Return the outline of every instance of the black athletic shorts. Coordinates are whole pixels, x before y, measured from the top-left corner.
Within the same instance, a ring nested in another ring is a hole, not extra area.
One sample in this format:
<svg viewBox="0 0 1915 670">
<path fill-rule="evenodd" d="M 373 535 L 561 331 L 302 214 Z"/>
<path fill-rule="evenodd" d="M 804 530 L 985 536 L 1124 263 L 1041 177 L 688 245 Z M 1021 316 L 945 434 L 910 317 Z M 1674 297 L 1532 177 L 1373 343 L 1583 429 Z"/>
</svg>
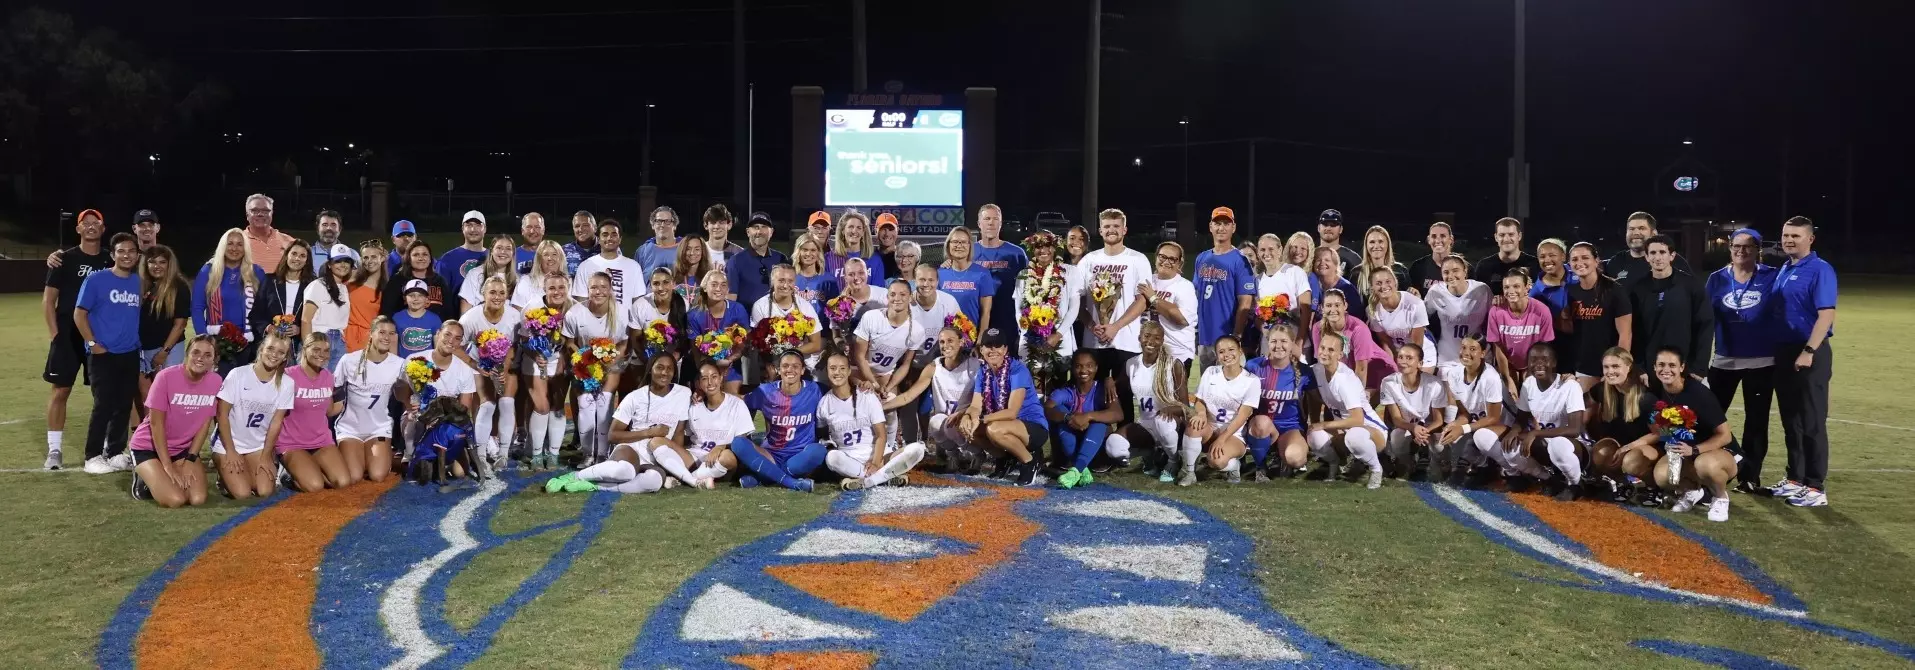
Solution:
<svg viewBox="0 0 1915 670">
<path fill-rule="evenodd" d="M 88 356 L 84 349 L 84 344 L 77 337 L 62 333 L 54 338 L 50 344 L 43 374 L 43 380 L 58 388 L 70 388 L 81 383 L 90 383 L 86 376 Z"/>
<path fill-rule="evenodd" d="M 136 449 L 130 449 L 135 461 L 135 465 L 149 461 L 159 459 L 155 451 Z M 173 458 L 172 460 L 176 462 L 181 460 L 197 462 L 199 454 L 190 452 Z"/>
<path fill-rule="evenodd" d="M 1050 437 L 1049 430 L 1043 424 L 1026 420 L 1020 420 L 1026 429 L 1028 438 L 1027 447 L 1028 451 L 1034 455 L 1040 453 Z"/>
</svg>

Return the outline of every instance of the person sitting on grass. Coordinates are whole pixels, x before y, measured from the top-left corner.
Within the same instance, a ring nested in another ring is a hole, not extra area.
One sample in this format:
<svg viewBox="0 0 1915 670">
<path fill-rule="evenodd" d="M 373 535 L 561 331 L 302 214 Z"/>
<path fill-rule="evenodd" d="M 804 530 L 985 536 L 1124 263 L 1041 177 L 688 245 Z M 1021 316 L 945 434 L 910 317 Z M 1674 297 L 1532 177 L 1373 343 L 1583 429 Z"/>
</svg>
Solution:
<svg viewBox="0 0 1915 670">
<path fill-rule="evenodd" d="M 1250 361 L 1245 368 L 1260 379 L 1260 401 L 1248 425 L 1247 447 L 1253 459 L 1254 482 L 1266 482 L 1270 477 L 1266 470 L 1275 470 L 1280 474 L 1300 472 L 1308 463 L 1309 449 L 1304 433 L 1302 403 L 1307 394 L 1315 390 L 1314 378 L 1302 364 L 1296 325 L 1288 322 L 1278 322 L 1267 329 L 1265 356 Z M 1266 463 L 1273 444 L 1279 449 L 1279 462 Z"/>
<path fill-rule="evenodd" d="M 1010 341 L 1007 332 L 993 328 L 986 332 L 979 350 L 983 361 L 973 390 L 975 397 L 968 410 L 958 419 L 958 430 L 980 448 L 1000 454 L 992 477 L 1014 479 L 1018 486 L 1029 486 L 1035 483 L 1040 461 L 1037 457 L 1048 438 L 1048 427 L 1032 376 L 1027 367 L 1009 356 Z"/>
<path fill-rule="evenodd" d="M 286 378 L 284 367 L 290 356 L 292 341 L 275 330 L 269 330 L 261 341 L 253 363 L 233 370 L 224 377 L 218 397 L 218 440 L 212 446 L 226 493 L 238 501 L 253 497 L 268 497 L 275 492 L 275 465 L 273 457 L 286 413 L 294 405 L 294 384 Z"/>
<path fill-rule="evenodd" d="M 1660 405 L 1667 408 L 1687 408 L 1694 414 L 1693 437 L 1687 440 L 1664 441 L 1656 431 L 1651 430 L 1630 444 L 1632 448 L 1661 446 L 1662 456 L 1651 466 L 1657 484 L 1664 490 L 1682 492 L 1671 507 L 1672 512 L 1684 513 L 1700 502 L 1705 494 L 1712 496 L 1707 515 L 1709 521 L 1726 522 L 1729 514 L 1728 484 L 1736 475 L 1741 452 L 1727 423 L 1726 414 L 1709 389 L 1691 379 L 1682 352 L 1674 347 L 1663 347 L 1656 353 L 1651 397 L 1643 398 L 1642 418 L 1646 425 L 1652 426 Z M 1671 456 L 1681 456 L 1680 474 L 1672 481 Z"/>
<path fill-rule="evenodd" d="M 1223 335 L 1213 344 L 1218 364 L 1203 371 L 1193 401 L 1193 407 L 1185 428 L 1180 451 L 1182 470 L 1177 483 L 1182 487 L 1196 484 L 1195 465 L 1199 453 L 1206 454 L 1209 466 L 1224 473 L 1229 483 L 1241 483 L 1241 457 L 1247 452 L 1244 429 L 1261 399 L 1261 379 L 1245 370 L 1242 350 L 1235 336 Z"/>
<path fill-rule="evenodd" d="M 740 444 L 734 441 L 733 454 L 747 474 L 741 475 L 738 481 L 742 487 L 751 488 L 768 483 L 803 492 L 812 492 L 815 483 L 808 477 L 821 466 L 826 456 L 826 448 L 816 441 L 818 409 L 823 393 L 819 385 L 805 378 L 806 368 L 804 356 L 795 349 L 776 349 L 773 358 L 779 379 L 759 385 L 746 398 L 747 408 L 764 416 L 766 436 L 762 444 Z"/>
<path fill-rule="evenodd" d="M 909 483 L 905 474 L 922 460 L 925 448 L 922 442 L 914 442 L 894 449 L 881 402 L 875 393 L 854 387 L 848 357 L 842 353 L 834 352 L 826 358 L 826 375 L 831 388 L 820 401 L 820 413 L 833 443 L 824 460 L 828 468 L 842 477 L 841 489 L 851 491 L 893 483 L 903 485 Z"/>
<path fill-rule="evenodd" d="M 1558 374 L 1554 346 L 1538 342 L 1527 351 L 1527 375 L 1518 394 L 1513 396 L 1518 412 L 1518 422 L 1503 437 L 1504 453 L 1540 464 L 1545 457 L 1553 465 L 1559 477 L 1551 479 L 1550 486 L 1557 500 L 1566 502 L 1576 500 L 1584 470 L 1575 439 L 1583 433 L 1585 406 L 1582 390 L 1572 377 Z M 1512 492 L 1528 488 L 1528 482 L 1517 480 L 1510 483 Z"/>
<path fill-rule="evenodd" d="M 609 436 L 615 446 L 605 461 L 547 480 L 546 492 L 593 492 L 603 485 L 623 493 L 651 493 L 666 487 L 672 481 L 657 472 L 663 470 L 694 486 L 705 486 L 692 477 L 685 466 L 690 460 L 680 443 L 685 439 L 691 401 L 690 391 L 673 383 L 677 370 L 677 359 L 667 351 L 650 359 L 647 370 L 648 384 L 627 396 L 615 410 Z"/>
<path fill-rule="evenodd" d="M 1116 394 L 1114 380 L 1101 380 L 1095 355 L 1089 350 L 1077 350 L 1072 355 L 1073 370 L 1070 382 L 1052 391 L 1044 401 L 1047 419 L 1053 427 L 1053 436 L 1069 467 L 1058 479 L 1059 486 L 1067 489 L 1094 482 L 1089 463 L 1103 449 L 1113 424 L 1121 422 L 1123 417 Z"/>
<path fill-rule="evenodd" d="M 443 493 L 451 490 L 448 477 L 461 477 L 468 473 L 479 479 L 483 471 L 476 466 L 472 445 L 473 429 L 467 407 L 456 397 L 442 396 L 433 400 L 419 415 L 420 433 L 412 440 L 413 452 L 410 461 L 412 480 L 421 485 L 436 482 Z"/>
<path fill-rule="evenodd" d="M 723 390 L 725 370 L 715 362 L 708 360 L 701 363 L 688 423 L 690 437 L 685 447 L 698 465 L 692 473 L 694 478 L 715 482 L 729 472 L 739 470 L 739 464 L 734 450 L 740 447 L 739 440 L 744 440 L 744 448 L 750 448 L 749 438 L 754 429 L 749 410 L 742 399 Z"/>
<path fill-rule="evenodd" d="M 1321 417 L 1308 427 L 1307 440 L 1312 450 L 1326 465 L 1324 472 L 1330 480 L 1338 477 L 1342 462 L 1339 451 L 1346 451 L 1369 468 L 1367 488 L 1376 489 L 1381 486 L 1383 471 L 1377 456 L 1378 445 L 1384 444 L 1386 426 L 1368 403 L 1361 379 L 1342 362 L 1348 341 L 1343 334 L 1333 331 L 1324 333 L 1318 345 L 1319 362 L 1313 366 L 1320 399 Z M 1326 301 L 1326 312 L 1335 301 Z"/>
<path fill-rule="evenodd" d="M 214 370 L 217 359 L 217 338 L 212 335 L 200 335 L 189 342 L 184 364 L 161 369 L 155 376 L 145 402 L 147 414 L 133 434 L 129 445 L 136 464 L 131 493 L 135 500 L 151 500 L 164 509 L 203 504 L 207 499 L 204 469 L 198 458 L 213 429 L 217 395 L 221 388 L 223 378 Z"/>
<path fill-rule="evenodd" d="M 955 420 L 972 402 L 979 363 L 962 344 L 962 336 L 953 328 L 946 327 L 937 332 L 936 346 L 940 356 L 933 361 L 911 386 L 886 402 L 883 408 L 888 412 L 908 406 L 915 406 L 925 419 L 927 446 L 936 452 L 938 461 L 949 471 L 976 475 L 982 462 L 981 452 L 969 445 L 968 437 L 957 431 Z"/>
<path fill-rule="evenodd" d="M 329 423 L 345 409 L 343 399 L 335 399 L 335 381 L 333 372 L 325 367 L 331 358 L 335 338 L 324 332 L 314 332 L 307 335 L 301 362 L 285 375 L 294 388 L 294 403 L 285 416 L 276 449 L 280 464 L 280 485 L 302 491 L 312 491 L 344 487 L 353 481 Z"/>
</svg>

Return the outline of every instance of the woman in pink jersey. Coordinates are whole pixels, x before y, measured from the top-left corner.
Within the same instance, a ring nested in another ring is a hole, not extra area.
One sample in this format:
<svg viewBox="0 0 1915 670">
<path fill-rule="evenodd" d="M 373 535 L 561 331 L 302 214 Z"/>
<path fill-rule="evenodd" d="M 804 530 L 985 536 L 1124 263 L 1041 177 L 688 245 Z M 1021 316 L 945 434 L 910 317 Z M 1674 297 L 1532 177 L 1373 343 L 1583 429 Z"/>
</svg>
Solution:
<svg viewBox="0 0 1915 670">
<path fill-rule="evenodd" d="M 204 468 L 198 460 L 212 430 L 217 395 L 223 381 L 214 370 L 217 358 L 216 337 L 202 334 L 189 342 L 184 364 L 162 369 L 153 379 L 146 400 L 147 414 L 131 438 L 130 447 L 136 463 L 131 493 L 136 500 L 152 499 L 159 507 L 172 508 L 205 503 L 207 497 Z M 156 435 L 164 442 L 164 449 L 157 448 Z"/>
<path fill-rule="evenodd" d="M 281 468 L 281 484 L 285 485 L 288 474 L 298 491 L 316 491 L 327 487 L 342 488 L 352 481 L 342 453 L 335 442 L 329 419 L 343 412 L 344 402 L 334 398 L 335 381 L 332 372 L 324 367 L 330 356 L 331 342 L 326 333 L 314 333 L 307 337 L 301 364 L 288 372 L 287 377 L 294 384 L 294 407 L 285 414 L 276 448 Z"/>
<path fill-rule="evenodd" d="M 1372 329 L 1363 320 L 1348 313 L 1349 306 L 1348 297 L 1341 289 L 1331 288 L 1324 291 L 1318 306 L 1320 318 L 1311 327 L 1312 346 L 1320 346 L 1326 329 L 1333 333 L 1341 333 L 1350 344 L 1341 353 L 1341 362 L 1348 366 L 1364 384 L 1365 388 L 1374 396 L 1383 379 L 1396 372 L 1394 360 L 1388 351 L 1377 345 Z"/>
<path fill-rule="evenodd" d="M 1485 329 L 1485 339 L 1496 348 L 1496 366 L 1507 384 L 1506 388 L 1519 389 L 1522 373 L 1526 368 L 1528 353 L 1533 344 L 1555 340 L 1554 322 L 1549 309 L 1542 301 L 1529 296 L 1533 279 L 1526 268 L 1511 268 L 1502 280 L 1502 300 L 1500 305 L 1491 305 Z"/>
</svg>

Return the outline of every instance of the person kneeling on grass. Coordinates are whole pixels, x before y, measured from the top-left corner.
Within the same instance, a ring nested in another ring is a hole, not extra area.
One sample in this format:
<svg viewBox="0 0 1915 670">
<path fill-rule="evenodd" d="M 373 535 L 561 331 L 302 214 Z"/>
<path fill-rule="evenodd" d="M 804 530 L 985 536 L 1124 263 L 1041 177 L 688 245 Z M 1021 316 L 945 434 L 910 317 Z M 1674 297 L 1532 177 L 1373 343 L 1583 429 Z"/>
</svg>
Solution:
<svg viewBox="0 0 1915 670">
<path fill-rule="evenodd" d="M 473 426 L 465 405 L 456 397 L 442 396 L 433 400 L 419 415 L 417 422 L 419 433 L 409 438 L 414 452 L 409 460 L 411 477 L 420 486 L 436 481 L 442 493 L 449 491 L 448 476 L 461 477 L 469 473 L 477 479 L 483 477 L 483 470 L 477 467 L 477 460 L 472 448 Z"/>
<path fill-rule="evenodd" d="M 1538 342 L 1529 349 L 1525 363 L 1528 372 L 1514 398 L 1518 421 L 1503 437 L 1504 453 L 1540 464 L 1546 458 L 1554 467 L 1558 477 L 1551 478 L 1549 486 L 1558 501 L 1575 501 L 1580 488 L 1583 469 L 1577 438 L 1583 433 L 1585 406 L 1581 387 L 1573 378 L 1558 374 L 1553 345 Z M 1530 483 L 1519 478 L 1509 481 L 1510 490 L 1519 492 L 1527 488 Z"/>
<path fill-rule="evenodd" d="M 344 487 L 353 481 L 329 423 L 330 419 L 343 411 L 345 392 L 335 390 L 334 374 L 325 367 L 332 358 L 333 338 L 324 332 L 314 332 L 306 337 L 301 363 L 285 374 L 294 387 L 294 404 L 286 414 L 275 450 L 279 458 L 279 486 L 305 491 Z"/>
<path fill-rule="evenodd" d="M 215 372 L 217 337 L 202 334 L 189 342 L 184 364 L 161 369 L 155 376 L 146 399 L 147 414 L 131 437 L 130 446 L 136 465 L 130 493 L 135 500 L 153 500 L 159 507 L 170 508 L 203 504 L 207 498 L 204 470 L 199 461 L 201 448 L 211 435 L 216 407 L 215 395 L 221 390 L 222 378 Z"/>
<path fill-rule="evenodd" d="M 293 408 L 295 386 L 285 373 L 284 367 L 289 359 L 292 341 L 275 331 L 269 331 L 260 343 L 254 363 L 231 370 L 223 380 L 218 397 L 218 439 L 212 447 L 224 490 L 236 500 L 273 495 L 275 489 L 275 465 L 273 459 L 287 410 Z"/>
<path fill-rule="evenodd" d="M 1248 425 L 1247 447 L 1253 459 L 1254 482 L 1267 482 L 1270 477 L 1269 471 L 1293 474 L 1299 472 L 1307 465 L 1309 450 L 1303 429 L 1302 401 L 1308 393 L 1315 391 L 1314 378 L 1300 362 L 1301 353 L 1297 338 L 1297 327 L 1288 321 L 1268 326 L 1266 340 L 1266 355 L 1246 363 L 1245 369 L 1260 379 L 1260 402 Z M 1279 448 L 1279 463 L 1266 463 L 1273 444 Z"/>
<path fill-rule="evenodd" d="M 826 373 L 831 389 L 820 401 L 820 413 L 834 442 L 824 461 L 828 468 L 842 477 L 841 488 L 848 491 L 879 486 L 887 483 L 908 484 L 906 473 L 922 460 L 925 450 L 924 443 L 916 442 L 894 449 L 881 403 L 874 392 L 853 388 L 849 358 L 841 353 L 833 353 L 826 358 Z"/>
<path fill-rule="evenodd" d="M 1247 452 L 1244 429 L 1260 401 L 1262 387 L 1260 378 L 1243 368 L 1243 354 L 1237 339 L 1230 335 L 1222 335 L 1213 345 L 1218 364 L 1205 370 L 1200 378 L 1191 415 L 1186 425 L 1180 453 L 1183 467 L 1177 483 L 1182 487 L 1196 484 L 1195 463 L 1199 452 L 1206 453 L 1209 467 L 1223 472 L 1230 484 L 1241 483 L 1241 457 Z"/>
<path fill-rule="evenodd" d="M 1664 442 L 1654 429 L 1631 443 L 1630 447 L 1661 446 L 1663 454 L 1652 466 L 1656 483 L 1668 491 L 1682 491 L 1670 510 L 1679 513 L 1688 511 L 1701 501 L 1705 492 L 1712 497 L 1707 517 L 1710 521 L 1727 522 L 1729 511 L 1728 484 L 1736 475 L 1742 453 L 1728 426 L 1725 413 L 1710 390 L 1690 376 L 1680 350 L 1663 346 L 1655 356 L 1653 394 L 1643 399 L 1642 418 L 1651 427 L 1657 413 L 1664 408 L 1688 408 L 1694 415 L 1692 440 Z M 1672 454 L 1681 456 L 1680 476 L 1671 482 L 1670 458 Z"/>
<path fill-rule="evenodd" d="M 1319 362 L 1314 367 L 1322 414 L 1319 421 L 1308 426 L 1307 439 L 1313 452 L 1326 464 L 1324 471 L 1330 479 L 1337 479 L 1342 462 L 1338 449 L 1338 442 L 1350 454 L 1369 468 L 1367 489 L 1381 488 L 1383 472 L 1377 454 L 1378 445 L 1384 444 L 1386 426 L 1368 403 L 1361 380 L 1348 366 L 1341 363 L 1347 341 L 1341 333 L 1330 332 L 1324 334 L 1318 345 Z"/>
<path fill-rule="evenodd" d="M 1059 486 L 1067 489 L 1094 482 L 1089 465 L 1099 451 L 1104 449 L 1112 424 L 1122 421 L 1123 416 L 1116 393 L 1114 381 L 1101 381 L 1095 355 L 1089 350 L 1079 349 L 1072 354 L 1073 373 L 1070 383 L 1053 391 L 1045 401 L 1045 409 L 1061 454 L 1069 461 L 1069 468 L 1058 479 Z M 1129 455 L 1127 444 L 1123 456 Z"/>
<path fill-rule="evenodd" d="M 958 420 L 958 430 L 969 437 L 973 444 L 990 451 L 1001 452 L 993 476 L 1000 478 L 1014 477 L 1019 486 L 1029 486 L 1035 482 L 1039 464 L 1032 454 L 1040 452 L 1048 437 L 1048 427 L 1031 374 L 1025 365 L 1009 356 L 1010 338 L 1000 329 L 992 329 L 985 334 L 979 350 L 983 361 L 973 390 L 975 397 L 966 412 Z"/>
<path fill-rule="evenodd" d="M 597 490 L 597 484 L 616 484 L 622 493 L 646 493 L 674 486 L 678 480 L 695 487 L 711 488 L 711 481 L 692 476 L 686 465 L 694 460 L 684 447 L 692 400 L 690 390 L 673 382 L 678 370 L 677 358 L 669 352 L 663 352 L 648 361 L 646 386 L 627 395 L 614 412 L 609 437 L 615 445 L 608 460 L 549 480 L 546 485 L 547 492 L 585 492 Z M 644 466 L 656 466 L 676 478 L 654 480 Z"/>
</svg>

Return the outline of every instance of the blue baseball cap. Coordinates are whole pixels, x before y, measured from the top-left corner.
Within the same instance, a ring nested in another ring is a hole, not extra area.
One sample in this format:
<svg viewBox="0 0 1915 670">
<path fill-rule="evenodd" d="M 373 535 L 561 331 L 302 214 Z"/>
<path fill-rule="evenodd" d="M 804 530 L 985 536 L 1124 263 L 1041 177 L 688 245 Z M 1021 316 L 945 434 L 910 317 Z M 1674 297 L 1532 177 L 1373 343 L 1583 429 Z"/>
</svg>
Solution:
<svg viewBox="0 0 1915 670">
<path fill-rule="evenodd" d="M 1764 242 L 1762 235 L 1757 230 L 1748 227 L 1744 227 L 1733 232 L 1730 236 L 1731 241 L 1735 237 L 1741 235 L 1750 235 L 1759 246 Z"/>
<path fill-rule="evenodd" d="M 417 235 L 416 226 L 408 220 L 399 220 L 394 223 L 391 230 L 391 236 L 396 237 L 402 235 Z"/>
</svg>

